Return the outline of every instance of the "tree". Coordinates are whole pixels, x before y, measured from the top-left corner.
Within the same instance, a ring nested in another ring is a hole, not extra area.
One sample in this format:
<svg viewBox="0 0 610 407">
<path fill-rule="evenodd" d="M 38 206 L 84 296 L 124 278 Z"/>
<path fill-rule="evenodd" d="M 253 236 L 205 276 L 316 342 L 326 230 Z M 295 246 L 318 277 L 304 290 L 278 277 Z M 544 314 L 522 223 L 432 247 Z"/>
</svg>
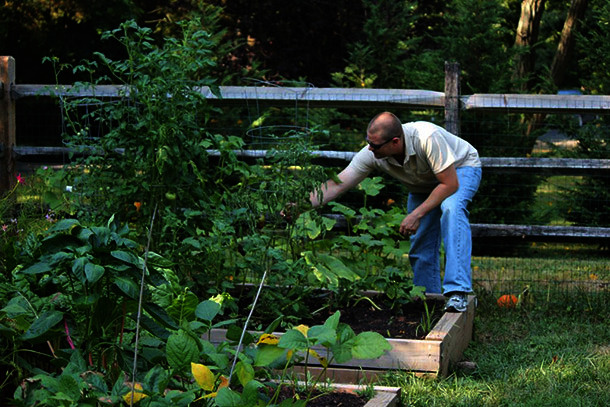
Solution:
<svg viewBox="0 0 610 407">
<path fill-rule="evenodd" d="M 523 0 L 521 6 L 521 13 L 516 33 L 514 46 L 518 51 L 516 55 L 513 80 L 517 85 L 517 89 L 524 92 L 528 91 L 533 83 L 533 75 L 536 57 L 535 46 L 538 41 L 539 30 L 545 4 L 545 0 Z"/>
<path fill-rule="evenodd" d="M 579 24 L 584 15 L 587 8 L 588 0 L 572 0 L 562 31 L 561 36 L 550 70 L 551 79 L 555 86 L 560 87 L 563 83 L 567 68 L 568 62 L 574 50 L 576 35 L 578 31 Z"/>
<path fill-rule="evenodd" d="M 578 30 L 579 23 L 585 13 L 587 6 L 587 0 L 571 0 L 571 4 L 565 20 L 558 45 L 552 62 L 550 66 L 550 75 L 548 80 L 553 90 L 560 88 L 563 84 L 566 73 L 570 65 L 570 57 L 574 50 L 575 40 Z M 528 135 L 533 134 L 542 127 L 546 116 L 545 114 L 535 114 L 530 118 L 527 130 Z"/>
</svg>

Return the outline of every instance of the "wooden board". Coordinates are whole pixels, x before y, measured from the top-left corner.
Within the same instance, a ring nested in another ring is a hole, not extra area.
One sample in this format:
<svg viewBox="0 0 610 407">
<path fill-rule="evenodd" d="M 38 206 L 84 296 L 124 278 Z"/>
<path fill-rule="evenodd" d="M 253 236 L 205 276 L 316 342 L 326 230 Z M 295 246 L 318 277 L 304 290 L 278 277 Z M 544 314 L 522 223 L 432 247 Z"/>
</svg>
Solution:
<svg viewBox="0 0 610 407">
<path fill-rule="evenodd" d="M 467 312 L 461 313 L 445 313 L 424 340 L 406 339 L 387 339 L 393 348 L 377 359 L 355 359 L 345 363 L 332 363 L 327 370 L 326 377 L 345 383 L 357 383 L 364 379 L 374 379 L 378 374 L 393 370 L 405 370 L 433 376 L 439 375 L 444 376 L 448 374 L 451 364 L 458 362 L 471 339 L 477 297 L 469 296 Z M 218 344 L 226 340 L 226 329 L 213 329 L 205 338 L 214 344 Z M 316 360 L 310 361 L 307 367 L 310 373 L 318 372 L 322 370 Z M 325 355 L 326 349 L 322 347 L 313 348 L 321 355 Z M 282 332 L 276 332 L 275 335 L 282 336 Z M 306 369 L 296 369 L 296 371 L 303 371 Z"/>
</svg>

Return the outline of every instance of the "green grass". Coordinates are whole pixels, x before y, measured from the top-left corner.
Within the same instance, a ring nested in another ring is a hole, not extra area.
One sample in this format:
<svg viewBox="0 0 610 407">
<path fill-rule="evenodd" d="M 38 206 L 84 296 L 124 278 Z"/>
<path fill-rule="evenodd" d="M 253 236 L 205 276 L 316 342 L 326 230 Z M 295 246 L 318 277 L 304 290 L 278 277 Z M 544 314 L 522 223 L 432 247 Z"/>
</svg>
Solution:
<svg viewBox="0 0 610 407">
<path fill-rule="evenodd" d="M 607 317 L 610 310 L 608 304 L 609 297 L 606 293 L 596 300 L 594 309 L 590 307 L 591 302 L 576 296 L 569 302 L 547 306 L 534 305 L 528 309 L 503 310 L 496 307 L 494 297 L 482 297 L 476 315 L 474 336 L 463 358 L 476 364 L 475 370 L 455 368 L 449 377 L 440 379 L 423 379 L 408 373 L 393 373 L 385 378 L 383 384 L 402 387 L 402 405 L 410 406 L 607 406 L 610 399 L 610 332 Z"/>
<path fill-rule="evenodd" d="M 610 268 L 608 264 L 608 258 L 602 256 L 584 259 L 579 256 L 554 254 L 555 257 L 474 257 L 472 261 L 474 289 L 477 293 L 484 291 L 493 293 L 494 295 L 507 294 L 518 295 L 527 286 L 537 302 L 547 302 L 559 294 L 563 295 L 576 291 L 582 291 L 592 293 L 610 292 Z M 570 252 L 566 248 L 565 253 Z"/>
</svg>

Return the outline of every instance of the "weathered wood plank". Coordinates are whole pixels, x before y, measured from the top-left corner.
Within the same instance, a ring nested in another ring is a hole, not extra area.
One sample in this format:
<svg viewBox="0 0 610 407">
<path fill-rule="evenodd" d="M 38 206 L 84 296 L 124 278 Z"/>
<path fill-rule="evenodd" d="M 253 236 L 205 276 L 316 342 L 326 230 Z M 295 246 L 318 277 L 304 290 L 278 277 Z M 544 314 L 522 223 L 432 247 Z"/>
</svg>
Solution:
<svg viewBox="0 0 610 407">
<path fill-rule="evenodd" d="M 370 400 L 366 403 L 364 407 L 392 407 L 397 406 L 400 400 L 399 392 L 396 393 L 384 391 L 380 391 Z"/>
<path fill-rule="evenodd" d="M 593 171 L 599 174 L 610 172 L 610 159 L 589 159 L 555 158 L 519 157 L 482 157 L 481 161 L 484 169 L 490 169 L 495 171 L 514 172 L 535 172 L 545 174 L 549 173 L 558 174 L 570 174 L 574 175 L 589 174 Z M 317 158 L 349 162 L 354 156 L 356 152 L 342 151 L 315 150 L 310 153 Z M 236 152 L 238 156 L 253 158 L 263 158 L 267 155 L 267 150 L 244 150 Z M 214 155 L 218 155 L 219 151 L 209 150 L 210 154 Z"/>
<path fill-rule="evenodd" d="M 468 96 L 462 96 L 463 107 L 467 110 L 502 110 L 505 112 L 532 112 L 563 113 L 572 112 L 607 113 L 610 108 L 610 96 L 592 95 L 551 95 L 529 94 L 476 94 Z"/>
<path fill-rule="evenodd" d="M 9 56 L 0 56 L 0 82 L 3 86 L 0 90 L 0 195 L 7 191 L 15 184 L 14 174 L 15 162 L 12 152 L 16 141 L 16 116 L 15 103 L 9 96 L 10 89 L 15 80 L 15 59 Z"/>
<path fill-rule="evenodd" d="M 520 173 L 527 172 L 533 172 L 545 174 L 564 174 L 578 175 L 595 173 L 600 174 L 610 172 L 610 159 L 586 159 L 564 158 L 515 157 L 482 157 L 481 161 L 484 169 L 488 169 L 507 172 L 516 172 Z"/>
<path fill-rule="evenodd" d="M 330 367 L 346 367 L 368 369 L 402 369 L 420 371 L 437 371 L 441 361 L 441 341 L 427 341 L 408 339 L 393 339 L 389 342 L 393 348 L 379 358 L 375 359 L 356 359 L 343 363 L 331 363 Z M 226 331 L 220 329 L 218 330 L 213 330 L 210 335 L 205 337 L 212 343 L 217 344 L 223 342 L 225 338 Z M 321 355 L 330 358 L 326 354 L 326 348 L 319 346 L 311 348 Z M 310 360 L 310 366 L 317 366 L 320 364 L 315 360 Z M 284 333 L 274 331 L 274 335 L 280 336 Z"/>
<path fill-rule="evenodd" d="M 459 64 L 456 62 L 445 62 L 445 104 L 444 108 L 445 112 L 445 129 L 456 135 L 460 135 L 460 122 L 459 118 L 460 110 L 460 73 Z"/>
<path fill-rule="evenodd" d="M 444 93 L 440 92 L 421 90 L 385 89 L 320 88 L 302 87 L 224 86 L 220 86 L 220 97 L 216 96 L 208 87 L 202 87 L 198 90 L 205 98 L 220 104 L 242 104 L 247 101 L 272 102 L 279 104 L 293 105 L 297 103 L 306 103 L 308 107 L 373 106 L 387 106 L 444 107 Z M 11 90 L 14 98 L 33 96 L 60 96 L 113 98 L 128 95 L 130 89 L 120 85 L 101 85 L 87 88 L 68 85 L 14 85 Z"/>
<path fill-rule="evenodd" d="M 538 225 L 487 224 L 483 223 L 472 223 L 471 228 L 473 238 L 498 237 L 508 237 L 524 239 L 556 239 L 573 238 L 579 240 L 606 240 L 610 239 L 610 228 L 602 227 L 570 226 Z M 339 214 L 324 214 L 324 216 L 336 220 L 335 229 L 339 230 L 347 228 L 347 223 L 343 215 Z M 357 222 L 358 217 L 353 220 Z"/>
<path fill-rule="evenodd" d="M 333 107 L 373 105 L 386 106 L 444 107 L 446 101 L 444 92 L 420 90 L 340 88 L 251 86 L 220 86 L 221 98 L 213 94 L 208 87 L 202 87 L 199 91 L 208 99 L 228 104 L 241 103 L 248 101 L 267 101 L 292 103 L 297 102 L 307 102 L 310 107 L 327 106 Z M 600 95 L 551 95 L 529 94 L 474 94 L 460 97 L 462 107 L 467 110 L 500 110 L 516 112 L 533 112 L 576 113 L 580 112 L 597 113 L 607 113 L 610 108 L 610 96 Z M 99 85 L 87 88 L 67 85 L 21 84 L 16 84 L 11 87 L 12 98 L 47 95 L 82 97 L 118 97 L 130 94 L 128 88 L 122 85 Z"/>
<path fill-rule="evenodd" d="M 117 98 L 129 95 L 129 88 L 122 85 L 99 85 L 90 87 L 77 85 L 62 85 L 40 84 L 14 84 L 11 89 L 12 98 L 17 99 L 24 97 L 43 96 L 83 97 L 106 98 Z"/>
<path fill-rule="evenodd" d="M 73 154 L 76 155 L 84 155 L 89 154 L 93 155 L 97 154 L 100 155 L 104 153 L 102 150 L 95 147 L 84 147 L 79 150 L 67 147 L 34 146 L 15 146 L 13 149 L 13 154 L 16 158 L 22 160 L 34 156 L 53 156 Z M 113 151 L 118 154 L 124 154 L 124 149 L 118 148 Z"/>
<path fill-rule="evenodd" d="M 471 224 L 472 236 L 480 238 L 489 237 L 510 237 L 526 239 L 527 238 L 565 238 L 610 240 L 610 228 L 602 227 L 566 226 L 526 225 L 485 224 L 475 223 Z"/>
<path fill-rule="evenodd" d="M 475 296 L 469 296 L 468 311 L 464 313 L 445 313 L 432 329 L 432 330 L 424 340 L 388 338 L 391 349 L 379 358 L 375 359 L 364 359 L 352 360 L 345 363 L 329 363 L 327 375 L 331 378 L 336 378 L 340 376 L 343 382 L 348 380 L 346 376 L 350 377 L 350 382 L 356 382 L 364 377 L 369 378 L 376 376 L 375 372 L 393 370 L 407 370 L 415 372 L 424 372 L 434 376 L 438 374 L 447 375 L 450 363 L 458 361 L 471 338 L 476 301 Z M 226 340 L 226 330 L 220 329 L 214 329 L 203 337 L 214 344 L 218 344 Z M 320 365 L 317 360 L 310 359 L 307 368 L 309 370 L 316 369 L 319 373 Z M 331 361 L 331 356 L 326 354 L 326 349 L 322 347 L 312 348 L 319 354 Z M 440 295 L 428 295 L 430 299 L 445 298 Z M 296 370 L 302 372 L 306 368 L 302 367 Z M 282 332 L 276 332 L 275 335 L 282 336 Z"/>
<path fill-rule="evenodd" d="M 483 168 L 501 171 L 516 172 L 530 171 L 528 172 L 575 174 L 589 173 L 594 170 L 599 174 L 610 171 L 610 159 L 583 159 L 561 158 L 491 157 L 481 157 Z M 14 151 L 17 157 L 26 157 L 32 155 L 48 155 L 67 154 L 71 152 L 70 148 L 64 147 L 15 146 Z M 348 151 L 339 151 L 317 150 L 310 153 L 317 158 L 349 162 L 356 153 Z M 268 150 L 241 150 L 236 152 L 237 156 L 248 158 L 263 158 L 267 156 Z M 208 150 L 209 155 L 216 156 L 220 155 L 219 150 Z"/>
<path fill-rule="evenodd" d="M 441 350 L 441 361 L 439 373 L 442 377 L 448 375 L 450 364 L 459 362 L 472 337 L 472 330 L 476 305 L 476 297 L 472 295 L 468 299 L 468 308 L 466 312 L 460 313 L 445 313 L 442 319 L 437 323 L 432 331 L 426 336 L 426 340 L 438 340 L 442 341 Z"/>
</svg>

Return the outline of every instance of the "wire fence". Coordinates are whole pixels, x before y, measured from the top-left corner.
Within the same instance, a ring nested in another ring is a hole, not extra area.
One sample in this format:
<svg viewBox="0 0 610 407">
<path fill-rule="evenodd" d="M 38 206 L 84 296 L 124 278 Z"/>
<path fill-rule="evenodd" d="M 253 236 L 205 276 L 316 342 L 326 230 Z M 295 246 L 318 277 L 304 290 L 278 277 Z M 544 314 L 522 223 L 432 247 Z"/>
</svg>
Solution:
<svg viewBox="0 0 610 407">
<path fill-rule="evenodd" d="M 380 93 L 360 94 L 339 93 L 305 86 L 298 93 L 290 88 L 282 101 L 268 97 L 267 87 L 281 88 L 283 84 L 256 83 L 254 98 L 221 106 L 222 111 L 207 124 L 206 132 L 243 137 L 248 150 L 268 149 L 270 144 L 281 142 L 274 133 L 290 134 L 293 129 L 305 129 L 318 150 L 352 153 L 363 147 L 366 127 L 370 118 L 382 110 L 392 110 L 403 122 L 425 120 L 444 125 L 445 111 L 436 93 L 398 93 L 382 100 Z M 610 159 L 607 141 L 610 133 L 610 119 L 607 101 L 583 96 L 538 97 L 534 95 L 490 95 L 486 96 L 461 97 L 460 136 L 475 146 L 482 157 L 575 158 L 583 160 Z M 570 293 L 576 291 L 608 295 L 610 283 L 608 240 L 595 235 L 567 236 L 487 235 L 475 235 L 473 245 L 473 276 L 476 289 L 495 294 L 531 292 L 543 299 L 554 293 Z M 485 166 L 483 181 L 478 194 L 470 209 L 472 224 L 610 227 L 610 171 L 557 171 L 534 167 L 507 168 Z M 34 101 L 44 98 L 18 100 L 18 145 L 41 146 L 62 145 L 61 112 L 58 106 L 49 107 L 47 98 L 41 110 Z M 392 179 L 384 178 L 386 186 L 369 204 L 386 209 L 390 203 L 405 206 L 407 191 Z M 338 172 L 350 159 L 347 155 L 342 158 L 321 160 Z M 342 198 L 342 203 L 357 207 L 363 201 L 356 190 Z M 19 164 L 24 171 L 40 163 L 23 159 Z M 68 161 L 68 154 L 62 153 L 58 160 L 63 164 Z"/>
</svg>

